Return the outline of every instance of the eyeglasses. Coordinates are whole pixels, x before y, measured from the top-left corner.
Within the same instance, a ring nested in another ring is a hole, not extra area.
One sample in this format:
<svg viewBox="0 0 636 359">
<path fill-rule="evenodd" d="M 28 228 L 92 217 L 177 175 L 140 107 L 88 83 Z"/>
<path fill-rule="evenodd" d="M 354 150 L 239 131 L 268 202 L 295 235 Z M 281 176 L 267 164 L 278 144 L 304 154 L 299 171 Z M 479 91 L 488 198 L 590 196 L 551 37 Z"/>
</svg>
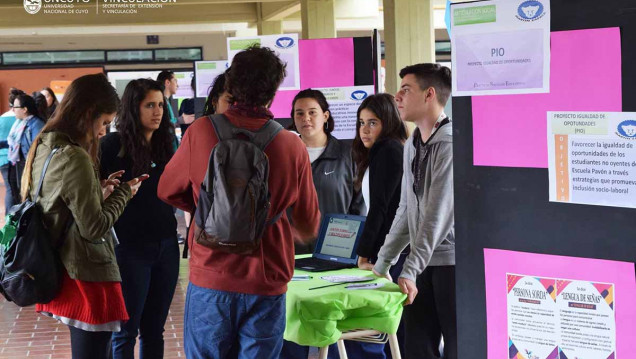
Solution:
<svg viewBox="0 0 636 359">
<path fill-rule="evenodd" d="M 11 105 L 8 107 L 16 109 L 17 108 L 23 109 L 27 107 L 23 106 L 15 106 Z"/>
</svg>

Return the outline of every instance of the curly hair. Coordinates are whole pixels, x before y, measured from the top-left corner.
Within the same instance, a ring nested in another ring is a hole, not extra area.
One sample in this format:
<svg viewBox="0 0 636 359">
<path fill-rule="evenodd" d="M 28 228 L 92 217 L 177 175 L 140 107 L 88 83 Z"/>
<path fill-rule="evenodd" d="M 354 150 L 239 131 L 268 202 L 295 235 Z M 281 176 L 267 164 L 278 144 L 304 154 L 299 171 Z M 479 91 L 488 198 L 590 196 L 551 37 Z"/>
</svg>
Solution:
<svg viewBox="0 0 636 359">
<path fill-rule="evenodd" d="M 397 105 L 392 95 L 385 93 L 368 96 L 357 109 L 356 134 L 353 141 L 352 150 L 353 158 L 356 165 L 356 176 L 353 187 L 357 190 L 361 189 L 364 174 L 369 165 L 369 154 L 370 150 L 365 147 L 360 138 L 360 115 L 362 110 L 366 109 L 372 112 L 382 122 L 382 130 L 376 142 L 385 139 L 394 139 L 404 143 L 408 138 L 406 126 L 401 119 L 398 110 Z"/>
<path fill-rule="evenodd" d="M 226 89 L 237 103 L 249 106 L 261 107 L 269 104 L 273 99 L 286 74 L 286 66 L 274 52 L 268 48 L 262 48 L 258 45 L 254 45 L 234 56 L 232 63 L 226 74 Z"/>
<path fill-rule="evenodd" d="M 298 132 L 294 122 L 295 114 L 295 105 L 297 101 L 301 99 L 308 98 L 316 100 L 320 107 L 323 112 L 329 111 L 329 115 L 324 130 L 325 134 L 329 134 L 333 131 L 335 124 L 333 117 L 329 109 L 329 105 L 324 94 L 320 90 L 316 90 L 309 88 L 299 92 L 294 98 L 292 102 L 291 111 L 290 115 L 292 120 L 292 122 L 288 129 L 294 131 Z"/>
<path fill-rule="evenodd" d="M 222 94 L 226 91 L 225 87 L 226 81 L 226 75 L 228 71 L 227 69 L 223 74 L 218 75 L 210 88 L 208 96 L 205 103 L 203 115 L 206 116 L 211 115 L 215 113 L 215 102 L 217 105 Z"/>
<path fill-rule="evenodd" d="M 135 177 L 149 172 L 152 161 L 158 165 L 165 165 L 170 159 L 174 153 L 174 135 L 171 129 L 170 117 L 165 107 L 159 128 L 153 132 L 150 145 L 145 139 L 140 118 L 140 106 L 150 91 L 158 91 L 163 97 L 162 86 L 156 81 L 148 79 L 137 79 L 128 83 L 123 94 L 121 107 L 118 116 L 116 127 L 121 137 L 121 141 L 126 154 L 132 162 L 132 176 Z"/>
<path fill-rule="evenodd" d="M 31 96 L 25 93 L 21 93 L 16 96 L 14 100 L 14 103 L 16 99 L 17 100 L 21 103 L 19 104 L 26 109 L 29 115 L 32 115 L 39 118 L 41 117 L 40 113 L 39 113 L 37 105 L 34 98 Z"/>
</svg>

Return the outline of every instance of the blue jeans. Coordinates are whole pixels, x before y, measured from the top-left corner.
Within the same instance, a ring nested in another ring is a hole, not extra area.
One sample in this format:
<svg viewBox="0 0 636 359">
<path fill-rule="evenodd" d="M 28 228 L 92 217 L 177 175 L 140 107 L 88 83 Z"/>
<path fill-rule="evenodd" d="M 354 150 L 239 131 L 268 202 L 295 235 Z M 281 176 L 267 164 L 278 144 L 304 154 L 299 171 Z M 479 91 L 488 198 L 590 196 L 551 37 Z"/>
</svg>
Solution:
<svg viewBox="0 0 636 359">
<path fill-rule="evenodd" d="M 286 323 L 285 302 L 285 295 L 272 296 L 254 295 L 222 291 L 199 287 L 190 282 L 187 292 L 184 323 L 184 350 L 187 358 L 208 359 L 236 358 L 241 359 L 271 359 L 278 358 L 283 342 L 283 335 Z"/>
<path fill-rule="evenodd" d="M 144 359 L 153 358 L 163 358 L 164 348 L 163 332 L 165 324 L 176 287 L 179 268 L 179 249 L 176 236 L 158 242 L 122 243 L 115 248 L 116 255 L 122 279 L 122 289 L 126 307 L 130 319 L 122 325 L 121 331 L 113 333 L 112 342 L 114 359 L 134 359 L 134 349 L 137 335 L 139 334 L 140 344 L 140 358 Z"/>
</svg>

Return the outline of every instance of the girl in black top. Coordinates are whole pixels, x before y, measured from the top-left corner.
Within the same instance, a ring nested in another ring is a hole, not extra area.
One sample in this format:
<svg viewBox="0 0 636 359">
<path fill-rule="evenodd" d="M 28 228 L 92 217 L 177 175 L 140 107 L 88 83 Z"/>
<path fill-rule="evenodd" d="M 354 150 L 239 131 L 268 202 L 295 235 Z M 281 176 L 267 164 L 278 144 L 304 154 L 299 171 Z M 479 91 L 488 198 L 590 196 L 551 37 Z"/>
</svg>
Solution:
<svg viewBox="0 0 636 359">
<path fill-rule="evenodd" d="M 359 257 L 358 266 L 362 269 L 371 270 L 375 260 L 393 221 L 399 204 L 403 166 L 403 144 L 407 138 L 406 128 L 399 115 L 396 103 L 390 94 L 383 93 L 367 97 L 360 106 L 357 113 L 356 136 L 353 142 L 353 156 L 357 166 L 355 188 L 363 193 L 363 197 L 368 210 L 367 219 L 357 251 Z"/>
<path fill-rule="evenodd" d="M 116 124 L 117 131 L 104 137 L 101 144 L 101 178 L 123 169 L 122 181 L 148 172 L 149 177 L 115 224 L 115 230 L 120 243 L 115 250 L 121 274 L 124 299 L 130 319 L 119 332 L 113 334 L 113 354 L 115 359 L 124 358 L 133 359 L 136 336 L 140 334 L 140 358 L 163 358 L 163 329 L 176 286 L 179 266 L 179 253 L 176 230 L 177 224 L 172 207 L 157 198 L 158 182 L 166 164 L 172 156 L 174 151 L 170 119 L 164 108 L 164 98 L 161 85 L 155 81 L 147 79 L 137 79 L 128 84 L 122 97 L 122 104 Z"/>
</svg>

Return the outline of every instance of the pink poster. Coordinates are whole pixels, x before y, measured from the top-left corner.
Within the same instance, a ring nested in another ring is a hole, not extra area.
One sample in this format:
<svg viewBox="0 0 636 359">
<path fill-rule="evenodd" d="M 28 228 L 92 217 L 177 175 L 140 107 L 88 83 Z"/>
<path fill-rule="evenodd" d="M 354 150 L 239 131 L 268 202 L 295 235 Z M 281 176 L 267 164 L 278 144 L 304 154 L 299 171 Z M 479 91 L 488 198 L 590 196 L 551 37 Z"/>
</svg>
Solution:
<svg viewBox="0 0 636 359">
<path fill-rule="evenodd" d="M 619 28 L 594 29 L 556 32 L 551 33 L 550 93 L 546 94 L 480 96 L 472 96 L 474 165 L 510 167 L 527 167 L 548 168 L 547 139 L 547 111 L 603 111 L 618 112 L 622 111 L 621 68 L 621 44 Z"/>
<path fill-rule="evenodd" d="M 529 253 L 491 249 L 484 249 L 487 319 L 488 359 L 558 359 L 593 358 L 603 359 L 630 358 L 636 350 L 636 312 L 636 279 L 634 271 L 634 263 Z"/>
<path fill-rule="evenodd" d="M 352 38 L 336 38 L 331 39 L 299 40 L 299 55 L 300 83 L 301 89 L 312 88 L 354 87 L 354 47 Z M 294 97 L 299 91 L 295 90 L 278 91 L 270 109 L 276 118 L 290 118 L 291 104 Z"/>
</svg>

